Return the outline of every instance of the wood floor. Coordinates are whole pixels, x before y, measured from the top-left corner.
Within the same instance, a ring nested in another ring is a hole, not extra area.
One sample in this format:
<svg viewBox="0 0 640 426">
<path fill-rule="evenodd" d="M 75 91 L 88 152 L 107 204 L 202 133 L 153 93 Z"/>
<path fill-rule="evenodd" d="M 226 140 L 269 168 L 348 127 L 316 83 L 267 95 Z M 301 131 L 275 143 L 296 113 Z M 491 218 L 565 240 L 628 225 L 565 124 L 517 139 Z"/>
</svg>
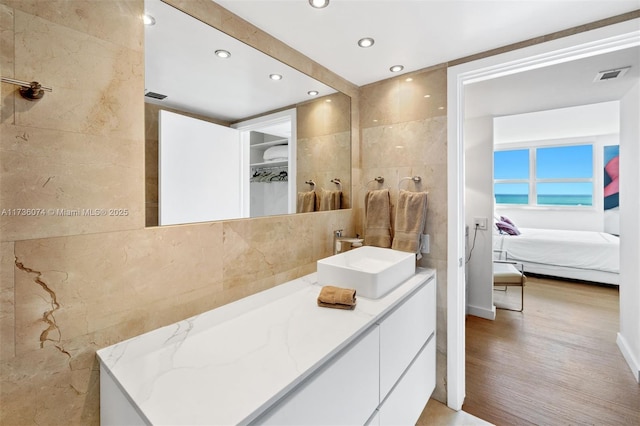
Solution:
<svg viewBox="0 0 640 426">
<path fill-rule="evenodd" d="M 466 323 L 466 396 L 463 411 L 497 425 L 640 425 L 640 385 L 635 381 L 616 344 L 616 335 L 619 325 L 619 296 L 617 288 L 536 278 L 530 278 L 525 289 L 525 304 L 523 313 L 498 310 L 495 322 L 468 315 Z"/>
</svg>

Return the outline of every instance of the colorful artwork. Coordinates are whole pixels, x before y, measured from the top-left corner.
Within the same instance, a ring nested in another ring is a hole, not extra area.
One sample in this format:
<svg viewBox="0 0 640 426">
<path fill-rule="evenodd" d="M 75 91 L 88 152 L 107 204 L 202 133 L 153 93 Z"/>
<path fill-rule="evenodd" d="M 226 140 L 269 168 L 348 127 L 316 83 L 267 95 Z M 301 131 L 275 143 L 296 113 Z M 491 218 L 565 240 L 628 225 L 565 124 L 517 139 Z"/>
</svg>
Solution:
<svg viewBox="0 0 640 426">
<path fill-rule="evenodd" d="M 619 145 L 613 146 L 604 146 L 604 210 L 616 208 L 619 206 Z"/>
</svg>

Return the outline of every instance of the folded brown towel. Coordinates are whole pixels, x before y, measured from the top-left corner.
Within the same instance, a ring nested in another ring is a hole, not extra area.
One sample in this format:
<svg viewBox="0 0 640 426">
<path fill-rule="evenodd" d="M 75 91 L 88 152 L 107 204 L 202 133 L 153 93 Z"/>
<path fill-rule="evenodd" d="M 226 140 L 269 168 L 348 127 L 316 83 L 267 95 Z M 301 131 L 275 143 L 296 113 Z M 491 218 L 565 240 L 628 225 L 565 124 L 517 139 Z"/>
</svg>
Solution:
<svg viewBox="0 0 640 426">
<path fill-rule="evenodd" d="M 420 248 L 420 238 L 425 226 L 427 210 L 427 192 L 413 192 L 400 190 L 397 206 L 396 213 L 393 242 L 391 248 L 407 252 L 418 253 Z"/>
<path fill-rule="evenodd" d="M 391 221 L 390 194 L 388 189 L 376 190 L 367 192 L 365 199 L 365 245 L 386 248 L 391 247 Z"/>
<path fill-rule="evenodd" d="M 316 196 L 315 191 L 308 191 L 306 192 L 298 192 L 297 197 L 297 213 L 313 212 L 315 209 L 315 202 Z"/>
<path fill-rule="evenodd" d="M 342 309 L 351 310 L 355 308 L 356 302 L 356 290 L 330 286 L 323 286 L 317 299 L 318 306 L 323 307 Z"/>
</svg>

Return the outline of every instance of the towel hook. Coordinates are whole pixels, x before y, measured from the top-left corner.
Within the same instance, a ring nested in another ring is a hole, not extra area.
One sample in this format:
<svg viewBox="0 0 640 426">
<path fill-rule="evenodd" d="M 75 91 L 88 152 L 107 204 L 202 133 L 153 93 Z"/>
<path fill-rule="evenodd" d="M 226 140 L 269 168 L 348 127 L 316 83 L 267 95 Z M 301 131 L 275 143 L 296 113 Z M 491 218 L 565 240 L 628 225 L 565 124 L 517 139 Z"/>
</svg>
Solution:
<svg viewBox="0 0 640 426">
<path fill-rule="evenodd" d="M 341 180 L 338 178 L 333 178 L 335 179 L 331 179 L 331 182 L 336 184 L 337 185 L 338 185 L 339 190 L 342 191 L 342 187 Z"/>
<path fill-rule="evenodd" d="M 315 190 L 316 183 L 312 180 L 308 180 L 304 182 L 306 183 L 304 184 L 308 184 L 311 185 L 312 188 L 311 189 L 312 191 Z"/>
</svg>

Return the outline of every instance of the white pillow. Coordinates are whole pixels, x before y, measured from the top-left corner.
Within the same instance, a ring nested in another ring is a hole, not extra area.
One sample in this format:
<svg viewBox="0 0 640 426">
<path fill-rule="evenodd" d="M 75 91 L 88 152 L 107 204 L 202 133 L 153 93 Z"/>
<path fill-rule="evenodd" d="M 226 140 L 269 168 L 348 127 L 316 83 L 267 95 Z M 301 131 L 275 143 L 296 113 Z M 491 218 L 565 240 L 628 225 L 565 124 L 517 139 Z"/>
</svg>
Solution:
<svg viewBox="0 0 640 426">
<path fill-rule="evenodd" d="M 263 157 L 264 161 L 270 161 L 283 160 L 288 159 L 288 145 L 277 145 L 269 148 L 264 151 Z"/>
</svg>

